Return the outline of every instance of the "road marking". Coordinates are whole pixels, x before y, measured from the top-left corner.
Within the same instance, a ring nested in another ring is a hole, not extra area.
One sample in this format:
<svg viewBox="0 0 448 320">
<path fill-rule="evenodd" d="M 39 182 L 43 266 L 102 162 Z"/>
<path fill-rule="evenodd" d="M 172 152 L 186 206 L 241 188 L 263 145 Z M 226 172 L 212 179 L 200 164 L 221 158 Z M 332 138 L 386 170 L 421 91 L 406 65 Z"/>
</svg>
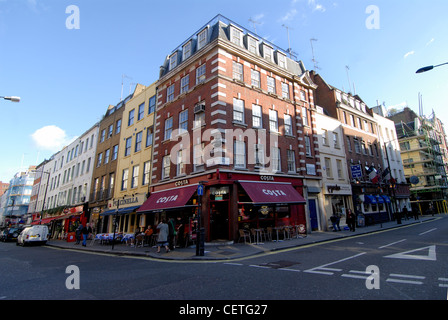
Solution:
<svg viewBox="0 0 448 320">
<path fill-rule="evenodd" d="M 253 267 L 265 269 L 273 269 L 271 267 L 258 265 L 250 265 L 248 266 Z"/>
<path fill-rule="evenodd" d="M 401 283 L 408 284 L 421 285 L 424 283 L 421 281 L 415 281 L 418 280 L 423 280 L 426 278 L 423 276 L 410 275 L 400 274 L 391 274 L 388 276 L 392 277 L 405 278 L 409 279 L 413 279 L 415 280 L 411 280 L 397 279 L 389 278 L 385 281 L 388 282 Z"/>
<path fill-rule="evenodd" d="M 381 249 L 391 246 L 392 246 L 399 243 L 406 241 L 408 239 L 404 239 L 397 241 L 380 247 L 378 248 Z"/>
<path fill-rule="evenodd" d="M 421 233 L 419 234 L 420 236 L 431 232 L 437 230 L 437 228 L 435 228 Z"/>
<path fill-rule="evenodd" d="M 366 280 L 368 277 L 372 275 L 372 273 L 364 271 L 352 270 L 350 270 L 349 273 L 355 273 L 353 274 L 342 274 L 341 277 L 351 278 L 358 279 Z"/>
<path fill-rule="evenodd" d="M 436 261 L 436 246 L 434 245 L 432 246 L 426 247 L 412 250 L 399 253 L 386 256 L 384 257 L 386 258 L 407 259 L 417 260 Z M 411 255 L 410 253 L 416 252 L 418 251 L 422 251 L 424 250 L 428 250 L 428 254 L 426 255 Z"/>
<path fill-rule="evenodd" d="M 342 271 L 342 269 L 327 268 L 327 266 L 328 266 L 342 262 L 358 257 L 367 253 L 365 252 L 346 258 L 333 262 L 320 266 L 310 269 L 303 271 L 309 273 L 313 273 L 327 275 L 333 275 L 335 271 L 336 272 Z"/>
<path fill-rule="evenodd" d="M 439 287 L 448 288 L 448 283 L 447 284 L 441 283 L 440 282 Z M 448 278 L 438 278 L 439 281 L 443 281 L 448 282 L 448 279 Z M 447 298 L 448 300 L 448 297 Z"/>
<path fill-rule="evenodd" d="M 283 268 L 279 268 L 281 269 L 277 269 L 280 270 L 288 271 L 295 272 L 301 272 L 301 270 L 293 269 Z"/>
<path fill-rule="evenodd" d="M 230 265 L 241 266 L 244 264 L 240 263 L 224 263 L 226 265 Z"/>
</svg>

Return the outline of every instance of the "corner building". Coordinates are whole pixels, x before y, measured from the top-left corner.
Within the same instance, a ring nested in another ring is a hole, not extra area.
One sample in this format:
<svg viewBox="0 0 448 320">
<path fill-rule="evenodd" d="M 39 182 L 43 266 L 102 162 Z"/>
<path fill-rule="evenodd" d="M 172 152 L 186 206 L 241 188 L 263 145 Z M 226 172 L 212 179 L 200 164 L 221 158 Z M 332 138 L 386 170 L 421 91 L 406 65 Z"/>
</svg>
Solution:
<svg viewBox="0 0 448 320">
<path fill-rule="evenodd" d="M 199 201 L 201 201 L 201 223 L 205 230 L 206 241 L 223 240 L 238 240 L 240 229 L 254 229 L 290 225 L 307 227 L 307 214 L 304 195 L 304 179 L 319 181 L 317 137 L 311 124 L 314 109 L 313 98 L 314 85 L 302 63 L 291 60 L 286 52 L 224 17 L 218 15 L 168 55 L 160 70 L 154 131 L 152 180 L 149 199 L 137 210 L 141 213 L 153 213 L 156 221 L 163 218 L 181 218 L 186 226 L 185 233 L 193 238 Z M 197 192 L 199 183 L 205 186 L 203 196 L 199 196 Z"/>
</svg>

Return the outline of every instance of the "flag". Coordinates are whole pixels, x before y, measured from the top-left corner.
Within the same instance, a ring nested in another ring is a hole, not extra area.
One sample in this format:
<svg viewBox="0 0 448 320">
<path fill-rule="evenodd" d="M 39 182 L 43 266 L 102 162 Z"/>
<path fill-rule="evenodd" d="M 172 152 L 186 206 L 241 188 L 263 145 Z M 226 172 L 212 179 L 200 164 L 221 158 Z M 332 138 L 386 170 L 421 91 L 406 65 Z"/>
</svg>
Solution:
<svg viewBox="0 0 448 320">
<path fill-rule="evenodd" d="M 379 178 L 380 178 L 379 174 L 375 168 L 371 167 L 370 169 L 371 171 L 369 173 L 369 180 L 373 183 L 377 184 L 379 182 Z"/>
<path fill-rule="evenodd" d="M 385 169 L 382 174 L 382 180 L 384 181 L 386 181 L 390 180 L 391 176 L 390 174 L 391 172 L 389 167 Z"/>
</svg>

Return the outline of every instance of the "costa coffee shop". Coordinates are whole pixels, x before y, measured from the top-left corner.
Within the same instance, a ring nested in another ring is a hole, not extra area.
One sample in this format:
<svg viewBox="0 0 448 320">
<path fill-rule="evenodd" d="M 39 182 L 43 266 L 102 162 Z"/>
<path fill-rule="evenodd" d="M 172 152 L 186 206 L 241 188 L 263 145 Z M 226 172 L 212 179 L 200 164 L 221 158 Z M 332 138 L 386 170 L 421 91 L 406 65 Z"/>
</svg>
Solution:
<svg viewBox="0 0 448 320">
<path fill-rule="evenodd" d="M 275 176 L 219 171 L 207 173 L 208 174 L 163 184 L 153 185 L 150 197 L 136 212 L 154 215 L 154 220 L 158 221 L 163 218 L 174 218 L 181 217 L 183 221 L 189 221 L 189 227 L 186 232 L 194 230 L 194 222 L 197 217 L 198 203 L 199 198 L 197 192 L 199 183 L 204 184 L 205 188 L 202 198 L 202 224 L 205 229 L 206 241 L 223 240 L 238 240 L 238 230 L 244 228 L 261 228 L 290 225 L 306 224 L 302 179 L 286 176 Z"/>
</svg>

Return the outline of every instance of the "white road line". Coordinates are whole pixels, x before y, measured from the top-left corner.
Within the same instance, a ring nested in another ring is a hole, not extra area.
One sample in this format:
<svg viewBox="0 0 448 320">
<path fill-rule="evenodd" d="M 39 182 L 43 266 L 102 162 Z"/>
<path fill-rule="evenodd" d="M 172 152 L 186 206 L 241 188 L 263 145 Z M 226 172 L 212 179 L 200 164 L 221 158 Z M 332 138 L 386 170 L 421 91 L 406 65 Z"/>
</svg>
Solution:
<svg viewBox="0 0 448 320">
<path fill-rule="evenodd" d="M 397 244 L 405 241 L 408 239 L 404 239 L 397 241 L 380 247 L 378 248 L 381 249 Z"/>
<path fill-rule="evenodd" d="M 366 280 L 366 279 L 373 274 L 370 273 L 365 271 L 351 270 L 350 269 L 349 273 L 355 273 L 353 274 L 342 274 L 341 277 L 351 278 L 358 279 Z"/>
<path fill-rule="evenodd" d="M 240 263 L 225 263 L 223 264 L 228 265 L 241 266 L 244 264 Z"/>
<path fill-rule="evenodd" d="M 429 230 L 421 233 L 419 234 L 420 236 L 428 233 L 434 231 L 438 229 L 436 228 Z"/>
<path fill-rule="evenodd" d="M 448 288 L 448 284 L 444 284 L 442 283 L 438 285 L 440 286 L 438 287 L 447 288 Z M 437 279 L 440 281 L 444 281 L 448 282 L 448 278 L 441 278 L 443 277 Z M 448 297 L 447 295 L 447 299 L 448 301 Z"/>
<path fill-rule="evenodd" d="M 421 281 L 408 280 L 398 279 L 389 278 L 385 281 L 388 282 L 400 283 L 409 284 L 421 285 L 424 283 Z M 391 274 L 388 276 L 393 277 L 398 277 L 412 279 L 419 280 L 423 280 L 426 278 L 423 276 L 408 275 L 402 274 Z"/>
<path fill-rule="evenodd" d="M 311 273 L 321 274 L 328 275 L 333 275 L 335 271 L 336 272 L 342 271 L 342 269 L 338 269 L 328 268 L 326 267 L 328 266 L 342 262 L 358 257 L 367 253 L 365 252 L 346 258 L 333 262 L 320 266 L 310 269 L 304 271 L 304 272 Z"/>
<path fill-rule="evenodd" d="M 253 267 L 265 269 L 273 269 L 271 267 L 258 265 L 250 265 L 248 266 Z"/>
<path fill-rule="evenodd" d="M 277 270 L 281 270 L 295 272 L 301 272 L 301 270 L 293 269 L 284 268 L 280 268 Z"/>
</svg>

